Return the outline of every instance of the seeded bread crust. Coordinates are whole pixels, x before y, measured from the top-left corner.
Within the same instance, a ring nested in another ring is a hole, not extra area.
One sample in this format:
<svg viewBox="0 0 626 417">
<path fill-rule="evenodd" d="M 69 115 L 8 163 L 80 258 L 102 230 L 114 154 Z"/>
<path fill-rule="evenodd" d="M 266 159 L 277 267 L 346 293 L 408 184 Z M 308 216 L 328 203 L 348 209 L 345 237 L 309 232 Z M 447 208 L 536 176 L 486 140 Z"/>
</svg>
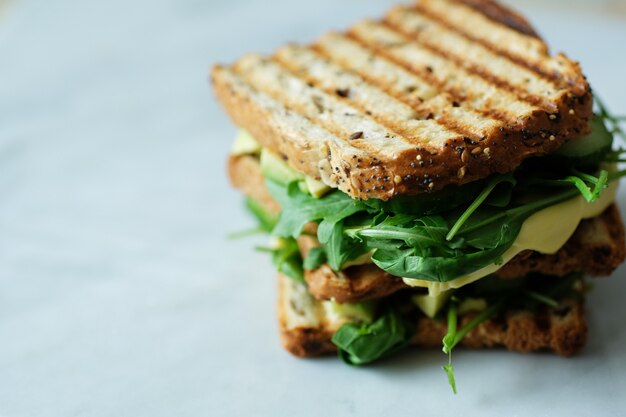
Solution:
<svg viewBox="0 0 626 417">
<path fill-rule="evenodd" d="M 572 356 L 584 347 L 587 337 L 587 325 L 584 314 L 584 305 L 583 301 L 565 300 L 556 308 L 545 308 L 534 313 L 523 310 L 508 310 L 496 317 L 483 323 L 465 337 L 459 346 L 475 349 L 503 347 L 511 351 L 526 353 L 541 350 L 550 350 L 562 356 Z M 309 295 L 309 299 L 304 301 L 309 311 L 303 311 L 301 294 L 294 295 L 294 287 L 301 284 L 295 283 L 285 276 L 279 275 L 278 316 L 281 340 L 285 349 L 298 357 L 313 357 L 333 353 L 337 350 L 331 341 L 332 336 L 341 324 L 330 321 L 313 297 Z M 431 348 L 440 348 L 442 339 L 447 330 L 444 322 L 422 316 L 415 324 L 416 333 L 411 343 L 414 347 Z M 303 323 L 299 317 L 303 314 L 310 313 L 313 308 L 317 310 L 316 320 L 310 323 Z M 475 316 L 469 313 L 459 317 L 460 326 L 468 322 Z"/>
<path fill-rule="evenodd" d="M 354 198 L 388 200 L 394 196 L 436 191 L 450 184 L 462 184 L 483 178 L 495 172 L 511 172 L 526 158 L 553 152 L 565 142 L 587 132 L 592 109 L 591 91 L 577 63 L 561 55 L 550 57 L 547 46 L 535 37 L 535 32 L 520 16 L 493 2 L 470 1 L 462 15 L 478 9 L 491 21 L 502 23 L 494 31 L 502 32 L 517 43 L 500 48 L 487 38 L 474 37 L 468 29 L 446 21 L 436 14 L 436 2 L 423 0 L 413 8 L 393 8 L 382 22 L 361 22 L 339 38 L 368 49 L 372 57 L 430 85 L 436 90 L 435 96 L 421 98 L 399 90 L 399 85 L 371 74 L 377 67 L 347 68 L 350 62 L 341 62 L 343 72 L 329 71 L 317 78 L 305 65 L 300 52 L 306 48 L 321 66 L 330 60 L 332 44 L 324 44 L 323 40 L 310 47 L 287 46 L 272 57 L 246 56 L 230 67 L 215 66 L 211 77 L 217 97 L 234 122 L 249 131 L 263 146 L 284 157 L 293 168 L 341 190 Z M 410 18 L 426 18 L 436 33 L 448 31 L 483 51 L 465 59 L 437 43 L 440 38 L 424 36 L 410 24 Z M 497 58 L 502 65 L 515 65 L 517 75 L 528 72 L 536 83 L 551 83 L 555 92 L 549 97 L 508 81 L 496 64 Z M 425 62 L 410 59 L 410 48 L 417 44 L 422 52 L 452 72 L 441 74 Z M 391 106 L 383 107 L 368 99 L 374 90 L 387 98 Z M 540 44 L 529 51 L 519 51 L 514 48 L 525 42 Z M 342 88 L 347 73 L 353 89 Z M 446 8 L 458 7 L 459 2 L 447 1 Z M 414 109 L 401 117 L 396 109 Z M 512 101 L 519 104 L 516 111 L 507 107 Z M 484 60 L 486 56 L 494 57 L 493 66 Z M 517 40 L 513 34 L 533 34 Z M 331 65 L 340 65 L 333 57 Z"/>
<path fill-rule="evenodd" d="M 624 225 L 617 207 L 614 203 L 597 218 L 583 220 L 573 235 L 556 254 L 547 255 L 532 251 L 525 251 L 519 254 L 497 271 L 496 275 L 505 278 L 515 278 L 535 272 L 556 276 L 563 276 L 573 272 L 582 272 L 592 276 L 609 276 L 626 258 L 626 249 Z M 338 273 L 333 270 L 325 263 L 318 269 L 305 272 L 305 277 L 311 293 L 320 300 L 333 299 L 341 303 L 361 301 L 383 297 L 398 291 L 409 288 L 400 278 L 389 274 L 372 264 L 349 267 Z M 280 208 L 267 191 L 263 182 L 258 161 L 255 157 L 247 155 L 229 157 L 229 175 L 234 186 L 240 189 L 248 196 L 258 201 L 271 212 L 278 213 Z M 316 239 L 303 234 L 298 240 L 303 256 L 313 247 L 318 245 Z M 315 230 L 309 227 L 310 233 Z"/>
</svg>

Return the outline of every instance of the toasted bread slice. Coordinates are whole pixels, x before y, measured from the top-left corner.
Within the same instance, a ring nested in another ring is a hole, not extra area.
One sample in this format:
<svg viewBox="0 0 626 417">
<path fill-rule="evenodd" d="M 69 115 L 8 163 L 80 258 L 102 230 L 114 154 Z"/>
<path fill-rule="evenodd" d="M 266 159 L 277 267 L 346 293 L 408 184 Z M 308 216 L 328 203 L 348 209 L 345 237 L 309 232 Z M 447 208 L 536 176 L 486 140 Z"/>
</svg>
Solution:
<svg viewBox="0 0 626 417">
<path fill-rule="evenodd" d="M 535 272 L 556 276 L 563 276 L 573 272 L 582 272 L 594 276 L 607 276 L 626 259 L 626 247 L 624 226 L 617 206 L 613 204 L 598 217 L 582 221 L 573 235 L 557 253 L 548 255 L 532 251 L 525 251 L 519 254 L 497 271 L 496 275 L 505 278 L 515 278 Z M 401 278 L 390 275 L 372 264 L 351 266 L 338 273 L 325 264 L 313 271 L 305 271 L 305 278 L 309 286 L 309 291 L 318 299 L 334 299 L 340 302 L 355 302 L 383 297 L 408 287 Z M 234 186 L 240 189 L 248 196 L 258 201 L 270 212 L 278 213 L 281 209 L 268 193 L 263 181 L 258 161 L 254 156 L 231 156 L 229 163 L 229 175 Z M 304 256 L 313 247 L 318 245 L 316 239 L 310 236 L 303 235 L 298 240 Z"/>
<path fill-rule="evenodd" d="M 283 156 L 294 169 L 340 189 L 354 198 L 375 198 L 386 200 L 396 195 L 436 191 L 450 184 L 461 184 L 483 178 L 495 172 L 511 172 L 527 157 L 553 152 L 566 141 L 587 132 L 592 105 L 590 89 L 578 65 L 563 55 L 550 55 L 547 47 L 534 33 L 519 16 L 491 2 L 439 0 L 423 0 L 414 5 L 393 8 L 382 21 L 362 21 L 343 33 L 330 33 L 308 46 L 291 45 L 281 48 L 271 58 L 249 53 L 231 66 L 216 66 L 211 74 L 217 96 L 235 123 L 247 129 L 264 147 Z"/>
<path fill-rule="evenodd" d="M 534 312 L 519 310 L 509 310 L 498 316 L 481 324 L 464 338 L 460 345 L 469 348 L 481 348 L 504 347 L 511 351 L 528 352 L 547 349 L 563 356 L 570 356 L 578 352 L 585 344 L 587 336 L 587 325 L 584 315 L 584 306 L 581 301 L 565 300 L 557 308 L 547 308 Z M 297 356 L 306 357 L 318 356 L 335 352 L 336 348 L 331 341 L 332 335 L 343 323 L 326 314 L 322 304 L 308 293 L 305 285 L 279 274 L 278 316 L 282 343 L 286 350 Z M 445 322 L 421 316 L 415 323 L 416 333 L 412 341 L 413 346 L 433 348 L 441 346 L 441 341 L 447 330 Z M 460 317 L 459 323 L 463 325 L 474 317 L 469 313 Z"/>
<path fill-rule="evenodd" d="M 280 213 L 280 206 L 272 197 L 267 189 L 258 158 L 250 155 L 231 155 L 228 160 L 227 169 L 228 175 L 232 185 L 246 196 L 255 200 L 269 213 L 276 214 Z"/>
</svg>

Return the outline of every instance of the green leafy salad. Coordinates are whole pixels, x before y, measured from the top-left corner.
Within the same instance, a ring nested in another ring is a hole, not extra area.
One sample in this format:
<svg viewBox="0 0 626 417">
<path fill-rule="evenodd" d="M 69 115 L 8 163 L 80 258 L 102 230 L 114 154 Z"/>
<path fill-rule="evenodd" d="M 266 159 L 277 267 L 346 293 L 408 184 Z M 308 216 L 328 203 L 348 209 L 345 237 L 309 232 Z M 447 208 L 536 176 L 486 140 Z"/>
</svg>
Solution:
<svg viewBox="0 0 626 417">
<path fill-rule="evenodd" d="M 269 215 L 256 201 L 248 200 L 248 206 L 258 219 L 262 229 L 276 237 L 277 245 L 262 250 L 270 251 L 279 272 L 304 283 L 303 272 L 327 263 L 334 271 L 340 271 L 346 264 L 365 259 L 392 275 L 408 279 L 447 283 L 493 264 L 502 265 L 504 255 L 515 242 L 525 221 L 534 214 L 551 206 L 579 197 L 590 203 L 595 202 L 610 183 L 626 173 L 615 169 L 617 163 L 622 161 L 623 150 L 612 151 L 614 134 L 623 135 L 617 117 L 611 117 L 600 103 L 591 124 L 592 133 L 567 143 L 557 153 L 527 160 L 514 173 L 500 174 L 461 186 L 450 186 L 438 192 L 414 196 L 400 196 L 387 201 L 353 199 L 339 190 L 321 189 L 285 165 L 279 172 L 264 171 L 267 187 L 282 209 L 279 216 Z M 490 276 L 454 291 L 447 291 L 441 306 L 429 314 L 447 324 L 448 331 L 442 342 L 444 352 L 448 354 L 468 333 L 482 322 L 515 305 L 531 309 L 547 305 L 555 308 L 563 297 L 577 296 L 573 289 L 581 279 L 573 275 L 564 279 L 542 279 L 536 276 L 504 281 Z M 398 293 L 375 302 L 373 319 L 344 324 L 334 335 L 331 341 L 338 347 L 340 357 L 351 365 L 363 365 L 385 357 L 406 347 L 414 334 L 415 315 L 426 314 L 415 301 L 415 291 Z M 317 224 L 316 237 L 320 245 L 302 259 L 296 240 L 310 223 Z M 459 326 L 458 315 L 473 311 L 474 317 L 469 323 Z M 443 366 L 456 393 L 452 362 Z"/>
</svg>

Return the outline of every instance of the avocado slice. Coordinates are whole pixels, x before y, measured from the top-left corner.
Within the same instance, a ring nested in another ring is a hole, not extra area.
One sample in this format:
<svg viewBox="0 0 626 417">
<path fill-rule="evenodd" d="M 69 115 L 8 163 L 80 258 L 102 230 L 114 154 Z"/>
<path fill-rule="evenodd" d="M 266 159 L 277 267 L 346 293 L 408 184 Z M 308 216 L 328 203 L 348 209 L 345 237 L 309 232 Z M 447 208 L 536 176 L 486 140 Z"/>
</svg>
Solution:
<svg viewBox="0 0 626 417">
<path fill-rule="evenodd" d="M 294 181 L 304 180 L 305 176 L 289 167 L 286 162 L 279 157 L 270 152 L 265 149 L 262 149 L 260 159 L 261 171 L 265 177 L 275 182 L 285 186 Z"/>
<path fill-rule="evenodd" d="M 231 155 L 256 155 L 260 154 L 262 148 L 260 144 L 244 129 L 239 129 L 235 141 L 231 150 Z"/>
<path fill-rule="evenodd" d="M 299 181 L 300 189 L 304 192 L 311 194 L 314 198 L 319 198 L 328 192 L 331 188 L 319 181 L 305 175 L 293 169 L 283 160 L 279 157 L 265 149 L 261 149 L 260 162 L 262 172 L 265 177 L 285 186 L 294 181 Z"/>
<path fill-rule="evenodd" d="M 371 323 L 374 319 L 377 302 L 375 301 L 367 301 L 356 303 L 345 303 L 341 304 L 331 300 L 324 302 L 324 307 L 328 315 L 332 317 L 337 321 L 358 322 Z"/>
<path fill-rule="evenodd" d="M 326 194 L 326 193 L 332 189 L 329 186 L 322 182 L 314 179 L 310 177 L 306 176 L 305 179 L 305 183 L 309 193 L 315 198 L 319 198 Z"/>
</svg>

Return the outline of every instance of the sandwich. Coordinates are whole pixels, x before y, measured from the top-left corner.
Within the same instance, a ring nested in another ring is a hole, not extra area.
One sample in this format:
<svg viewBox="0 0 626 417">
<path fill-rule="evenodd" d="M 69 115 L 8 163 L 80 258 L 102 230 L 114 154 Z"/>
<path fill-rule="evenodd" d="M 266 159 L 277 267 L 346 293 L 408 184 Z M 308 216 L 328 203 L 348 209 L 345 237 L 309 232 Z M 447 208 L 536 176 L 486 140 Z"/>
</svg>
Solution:
<svg viewBox="0 0 626 417">
<path fill-rule="evenodd" d="M 622 151 L 613 149 L 614 136 L 623 134 L 615 117 L 595 98 L 579 64 L 563 54 L 553 54 L 524 17 L 490 0 L 422 0 L 393 8 L 380 20 L 363 20 L 344 32 L 329 32 L 309 45 L 288 44 L 269 56 L 247 54 L 230 66 L 215 65 L 210 76 L 217 98 L 239 130 L 227 167 L 231 183 L 246 195 L 246 205 L 271 237 L 270 251 L 278 273 L 278 315 L 282 344 L 292 354 L 306 358 L 336 352 L 347 364 L 363 365 L 385 358 L 409 346 L 440 347 L 449 356 L 444 368 L 456 393 L 451 353 L 456 345 L 472 348 L 502 347 L 519 352 L 550 350 L 567 357 L 581 351 L 587 336 L 584 308 L 587 276 L 608 276 L 625 258 L 624 228 L 615 200 Z"/>
</svg>

